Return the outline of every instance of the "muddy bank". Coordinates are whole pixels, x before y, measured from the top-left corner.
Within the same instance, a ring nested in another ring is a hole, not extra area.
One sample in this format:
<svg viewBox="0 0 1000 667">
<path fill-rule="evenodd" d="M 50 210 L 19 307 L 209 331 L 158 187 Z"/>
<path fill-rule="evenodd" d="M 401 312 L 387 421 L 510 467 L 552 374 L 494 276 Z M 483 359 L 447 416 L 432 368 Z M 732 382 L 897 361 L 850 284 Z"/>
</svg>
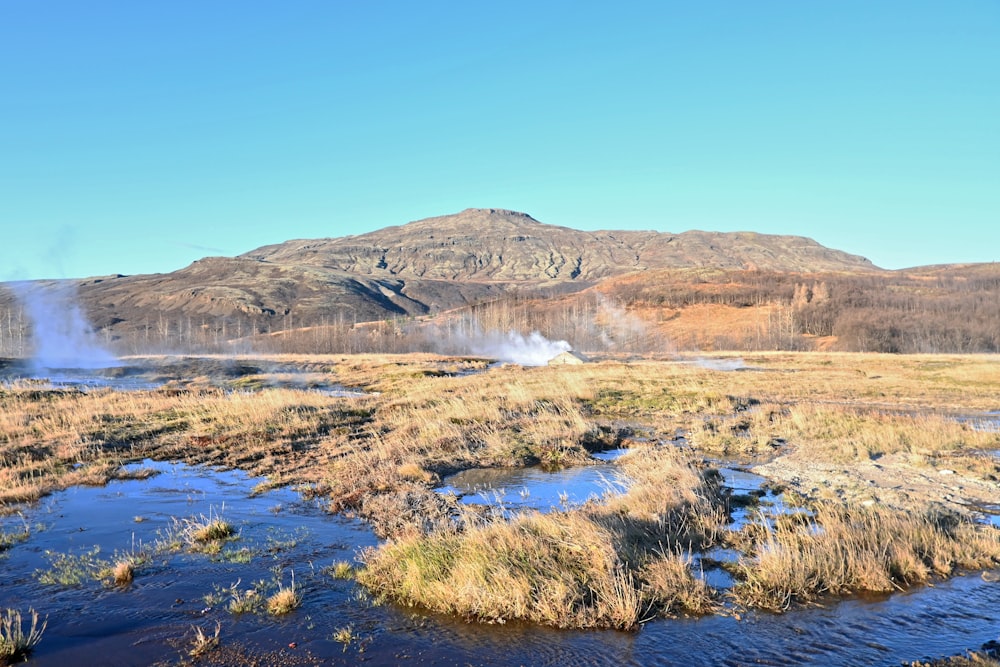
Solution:
<svg viewBox="0 0 1000 667">
<path fill-rule="evenodd" d="M 818 461 L 805 450 L 776 457 L 773 461 L 753 465 L 754 472 L 787 486 L 802 496 L 835 499 L 851 503 L 869 506 L 875 505 L 903 510 L 911 510 L 915 507 L 938 508 L 974 519 L 982 518 L 981 507 L 996 505 L 1000 492 L 997 481 L 955 469 L 930 467 L 924 462 L 914 464 L 906 454 L 890 454 L 874 460 L 859 460 L 848 465 Z"/>
</svg>

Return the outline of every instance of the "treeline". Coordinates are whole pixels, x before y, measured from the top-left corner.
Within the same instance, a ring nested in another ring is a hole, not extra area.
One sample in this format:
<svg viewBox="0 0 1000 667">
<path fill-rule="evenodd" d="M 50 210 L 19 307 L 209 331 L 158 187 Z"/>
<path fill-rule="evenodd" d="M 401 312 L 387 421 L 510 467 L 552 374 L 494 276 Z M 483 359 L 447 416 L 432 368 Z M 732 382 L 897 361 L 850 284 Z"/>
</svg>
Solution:
<svg viewBox="0 0 1000 667">
<path fill-rule="evenodd" d="M 836 337 L 835 350 L 899 353 L 1000 353 L 1000 266 L 991 264 L 912 271 L 865 274 L 802 274 L 755 271 L 720 272 L 685 278 L 683 273 L 663 273 L 646 282 L 632 280 L 609 283 L 608 292 L 631 309 L 653 306 L 680 309 L 696 304 L 710 303 L 742 308 L 770 305 L 789 315 L 789 336 L 782 347 L 799 348 L 809 345 L 808 337 Z"/>
<path fill-rule="evenodd" d="M 577 350 L 617 352 L 636 354 L 669 354 L 677 351 L 672 342 L 656 334 L 648 324 L 613 299 L 596 292 L 543 300 L 528 296 L 511 296 L 432 317 L 396 317 L 377 322 L 357 323 L 336 322 L 279 331 L 242 340 L 239 344 L 259 352 L 276 353 L 396 353 L 429 352 L 454 355 L 481 354 L 488 356 L 491 348 L 501 347 L 511 339 L 525 338 L 535 331 L 550 341 L 566 341 Z"/>
<path fill-rule="evenodd" d="M 539 333 L 553 341 L 564 340 L 580 351 L 662 355 L 684 350 L 809 350 L 818 347 L 847 351 L 902 353 L 1000 353 L 1000 266 L 992 263 L 957 267 L 926 268 L 912 271 L 854 274 L 700 270 L 649 271 L 606 281 L 593 289 L 573 294 L 517 294 L 435 317 L 395 317 L 376 322 L 358 322 L 346 312 L 331 311 L 308 319 L 292 311 L 270 317 L 232 316 L 206 318 L 168 312 L 131 322 L 122 313 L 93 327 L 93 339 L 116 354 L 261 352 L 266 353 L 387 353 L 432 352 L 467 355 L 495 332 Z M 0 293 L 0 357 L 20 357 L 32 354 L 33 325 L 21 303 Z M 685 309 L 704 304 L 722 306 L 739 314 L 723 332 L 699 332 L 697 318 L 683 328 Z"/>
</svg>

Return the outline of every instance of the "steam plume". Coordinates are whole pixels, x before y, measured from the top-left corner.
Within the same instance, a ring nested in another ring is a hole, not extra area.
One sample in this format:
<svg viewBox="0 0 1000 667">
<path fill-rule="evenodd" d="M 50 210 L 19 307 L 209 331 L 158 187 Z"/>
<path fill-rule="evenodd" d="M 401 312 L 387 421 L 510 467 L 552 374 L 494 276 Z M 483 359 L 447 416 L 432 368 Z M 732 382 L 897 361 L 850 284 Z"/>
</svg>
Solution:
<svg viewBox="0 0 1000 667">
<path fill-rule="evenodd" d="M 468 341 L 469 351 L 473 354 L 528 366 L 542 366 L 558 354 L 573 349 L 567 341 L 551 341 L 538 332 L 533 332 L 527 336 L 514 331 L 503 334 L 497 330 L 480 334 L 477 338 Z"/>
<path fill-rule="evenodd" d="M 112 367 L 118 365 L 118 359 L 100 344 L 77 303 L 75 286 L 69 282 L 60 282 L 47 284 L 26 282 L 12 283 L 15 294 L 23 304 L 32 327 L 33 353 L 30 363 L 33 371 L 37 373 L 49 369 L 92 369 Z"/>
<path fill-rule="evenodd" d="M 512 330 L 505 333 L 498 330 L 484 331 L 476 321 L 457 324 L 436 336 L 436 348 L 440 353 L 470 355 L 529 366 L 544 366 L 549 360 L 563 352 L 571 350 L 572 346 L 565 340 L 552 341 L 536 331 L 526 335 Z"/>
</svg>

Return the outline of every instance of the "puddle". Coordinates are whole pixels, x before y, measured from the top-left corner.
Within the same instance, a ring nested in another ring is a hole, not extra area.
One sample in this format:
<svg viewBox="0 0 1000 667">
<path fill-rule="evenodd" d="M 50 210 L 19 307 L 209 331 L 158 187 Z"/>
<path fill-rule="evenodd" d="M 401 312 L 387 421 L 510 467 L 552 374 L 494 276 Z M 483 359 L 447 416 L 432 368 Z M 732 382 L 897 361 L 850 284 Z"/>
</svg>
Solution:
<svg viewBox="0 0 1000 667">
<path fill-rule="evenodd" d="M 1000 432 L 1000 416 L 991 416 L 972 420 L 971 423 L 973 430 L 984 432 L 995 433 Z"/>
<path fill-rule="evenodd" d="M 194 626 L 211 633 L 219 622 L 222 645 L 232 653 L 213 656 L 210 664 L 317 664 L 564 665 L 733 665 L 754 664 L 893 665 L 921 658 L 956 654 L 996 638 L 995 610 L 1000 601 L 1000 586 L 975 574 L 876 601 L 853 600 L 781 615 L 751 614 L 738 621 L 731 617 L 650 621 L 637 633 L 559 631 L 522 624 L 482 625 L 390 605 L 376 606 L 350 581 L 332 579 L 323 569 L 340 560 L 352 561 L 360 548 L 377 543 L 370 530 L 355 520 L 329 515 L 286 488 L 252 496 L 257 480 L 238 472 L 219 472 L 183 464 L 141 463 L 160 472 L 152 478 L 111 482 L 104 488 L 75 488 L 51 496 L 19 517 L 5 517 L 0 524 L 8 532 L 31 526 L 31 536 L 0 554 L 0 607 L 35 609 L 48 618 L 48 627 L 29 664 L 37 666 L 62 667 L 68 664 L 126 665 L 185 662 Z M 110 559 L 115 553 L 154 543 L 175 519 L 220 512 L 240 533 L 225 549 L 249 549 L 248 564 L 187 552 L 159 554 L 137 572 L 134 583 L 125 588 L 109 588 L 91 580 L 75 586 L 42 585 L 36 571 L 52 567 L 51 552 L 78 555 L 98 549 L 97 558 Z M 258 580 L 290 582 L 292 570 L 304 603 L 298 610 L 284 617 L 229 613 L 224 600 L 206 600 L 206 596 L 234 585 L 248 587 Z M 715 548 L 699 557 L 727 563 L 736 554 Z M 726 588 L 723 569 L 707 571 L 711 584 Z M 346 646 L 333 635 L 348 627 L 354 639 Z M 733 474 L 733 481 L 749 488 L 754 479 Z M 532 484 L 531 495 L 543 495 Z"/>
<path fill-rule="evenodd" d="M 30 528 L 31 536 L 2 555 L 4 578 L 0 591 L 1 605 L 26 611 L 30 606 L 49 618 L 48 626 L 30 664 L 88 664 L 99 655 L 101 664 L 147 664 L 176 653 L 170 644 L 191 633 L 192 624 L 211 630 L 218 619 L 231 641 L 249 639 L 258 633 L 279 634 L 327 614 L 325 608 L 336 609 L 344 625 L 364 619 L 350 599 L 355 585 L 334 579 L 323 569 L 339 561 L 353 562 L 358 549 L 378 543 L 369 529 L 358 521 L 331 515 L 286 489 L 251 497 L 256 481 L 239 472 L 221 472 L 178 464 L 144 462 L 140 467 L 159 471 L 151 478 L 111 482 L 105 487 L 77 487 L 52 495 L 18 517 L 6 517 L 0 524 L 7 533 Z M 137 568 L 133 583 L 123 588 L 110 587 L 85 576 L 80 584 L 44 584 L 44 573 L 57 574 L 60 558 L 112 561 L 121 553 L 148 553 L 149 561 Z M 230 596 L 218 595 L 238 582 L 242 591 L 263 580 L 267 592 L 290 584 L 293 575 L 304 605 L 289 621 L 252 614 L 234 615 L 227 610 Z M 175 528 L 177 519 L 220 516 L 233 525 L 239 537 L 225 544 L 219 556 L 157 548 Z"/>
<path fill-rule="evenodd" d="M 376 393 L 366 392 L 348 389 L 341 386 L 319 386 L 310 390 L 328 396 L 340 398 L 363 398 L 379 395 Z"/>
<path fill-rule="evenodd" d="M 45 389 L 77 389 L 83 391 L 99 389 L 113 389 L 119 391 L 133 391 L 157 389 L 165 384 L 165 380 L 151 377 L 142 369 L 124 366 L 116 366 L 103 369 L 49 369 L 39 374 L 15 373 L 5 377 L 5 382 L 29 382 L 34 386 Z"/>
<path fill-rule="evenodd" d="M 592 458 L 602 461 L 608 462 L 617 460 L 629 452 L 629 448 L 619 448 L 615 449 L 611 449 L 598 452 L 592 454 Z"/>
<path fill-rule="evenodd" d="M 809 511 L 802 508 L 787 505 L 783 493 L 777 493 L 767 485 L 767 478 L 742 469 L 722 466 L 717 468 L 724 480 L 724 485 L 732 490 L 732 496 L 752 496 L 757 499 L 753 504 L 743 507 L 734 507 L 731 512 L 732 522 L 729 526 L 730 530 L 738 531 L 746 525 L 763 517 L 770 520 L 779 515 L 806 514 L 811 515 Z"/>
<path fill-rule="evenodd" d="M 1000 504 L 980 504 L 972 506 L 981 521 L 995 527 L 1000 528 Z"/>
<path fill-rule="evenodd" d="M 694 554 L 692 561 L 692 570 L 696 575 L 700 574 L 702 579 L 710 586 L 719 590 L 731 589 L 736 583 L 734 577 L 721 565 L 736 563 L 742 555 L 737 550 L 721 547 L 716 547 L 699 554 Z"/>
<path fill-rule="evenodd" d="M 994 411 L 980 414 L 966 415 L 960 415 L 955 417 L 956 421 L 969 425 L 972 429 L 976 431 L 993 433 L 1000 432 L 1000 412 Z"/>
<path fill-rule="evenodd" d="M 508 512 L 532 509 L 545 512 L 555 509 L 566 509 L 583 504 L 592 499 L 598 499 L 608 493 L 621 494 L 627 486 L 614 461 L 626 453 L 628 449 L 615 449 L 593 454 L 601 463 L 584 466 L 576 466 L 548 472 L 539 467 L 471 469 L 454 474 L 444 479 L 444 486 L 437 489 L 441 493 L 458 495 L 462 504 L 488 505 L 501 508 Z"/>
</svg>

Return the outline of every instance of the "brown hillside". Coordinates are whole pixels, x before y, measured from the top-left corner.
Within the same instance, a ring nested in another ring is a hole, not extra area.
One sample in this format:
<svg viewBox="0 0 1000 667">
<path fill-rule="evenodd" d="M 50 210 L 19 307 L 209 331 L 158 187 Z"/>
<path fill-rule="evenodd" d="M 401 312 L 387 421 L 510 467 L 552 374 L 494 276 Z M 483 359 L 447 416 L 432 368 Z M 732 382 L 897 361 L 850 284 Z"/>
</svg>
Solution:
<svg viewBox="0 0 1000 667">
<path fill-rule="evenodd" d="M 105 277 L 78 281 L 78 296 L 92 323 L 107 339 L 132 352 L 156 340 L 171 347 L 216 344 L 231 338 L 304 326 L 372 321 L 433 313 L 495 299 L 507 293 L 551 295 L 583 290 L 606 278 L 669 268 L 694 267 L 704 270 L 743 269 L 879 272 L 867 259 L 823 247 L 808 238 L 747 233 L 599 231 L 591 232 L 544 224 L 523 213 L 494 209 L 468 209 L 457 214 L 426 219 L 361 235 L 327 239 L 291 241 L 254 250 L 235 258 L 213 257 L 168 274 Z"/>
<path fill-rule="evenodd" d="M 763 235 L 748 232 L 720 233 L 693 231 L 675 234 L 661 232 L 611 231 L 590 232 L 544 224 L 523 213 L 494 209 L 468 209 L 457 214 L 426 219 L 357 236 L 314 240 L 298 240 L 261 248 L 242 255 L 247 258 L 276 263 L 323 267 L 367 276 L 472 281 L 528 282 L 542 284 L 560 281 L 590 282 L 611 276 L 649 269 L 702 266 L 719 268 L 828 271 L 864 271 L 877 269 L 866 259 L 824 247 L 804 237 Z"/>
</svg>

